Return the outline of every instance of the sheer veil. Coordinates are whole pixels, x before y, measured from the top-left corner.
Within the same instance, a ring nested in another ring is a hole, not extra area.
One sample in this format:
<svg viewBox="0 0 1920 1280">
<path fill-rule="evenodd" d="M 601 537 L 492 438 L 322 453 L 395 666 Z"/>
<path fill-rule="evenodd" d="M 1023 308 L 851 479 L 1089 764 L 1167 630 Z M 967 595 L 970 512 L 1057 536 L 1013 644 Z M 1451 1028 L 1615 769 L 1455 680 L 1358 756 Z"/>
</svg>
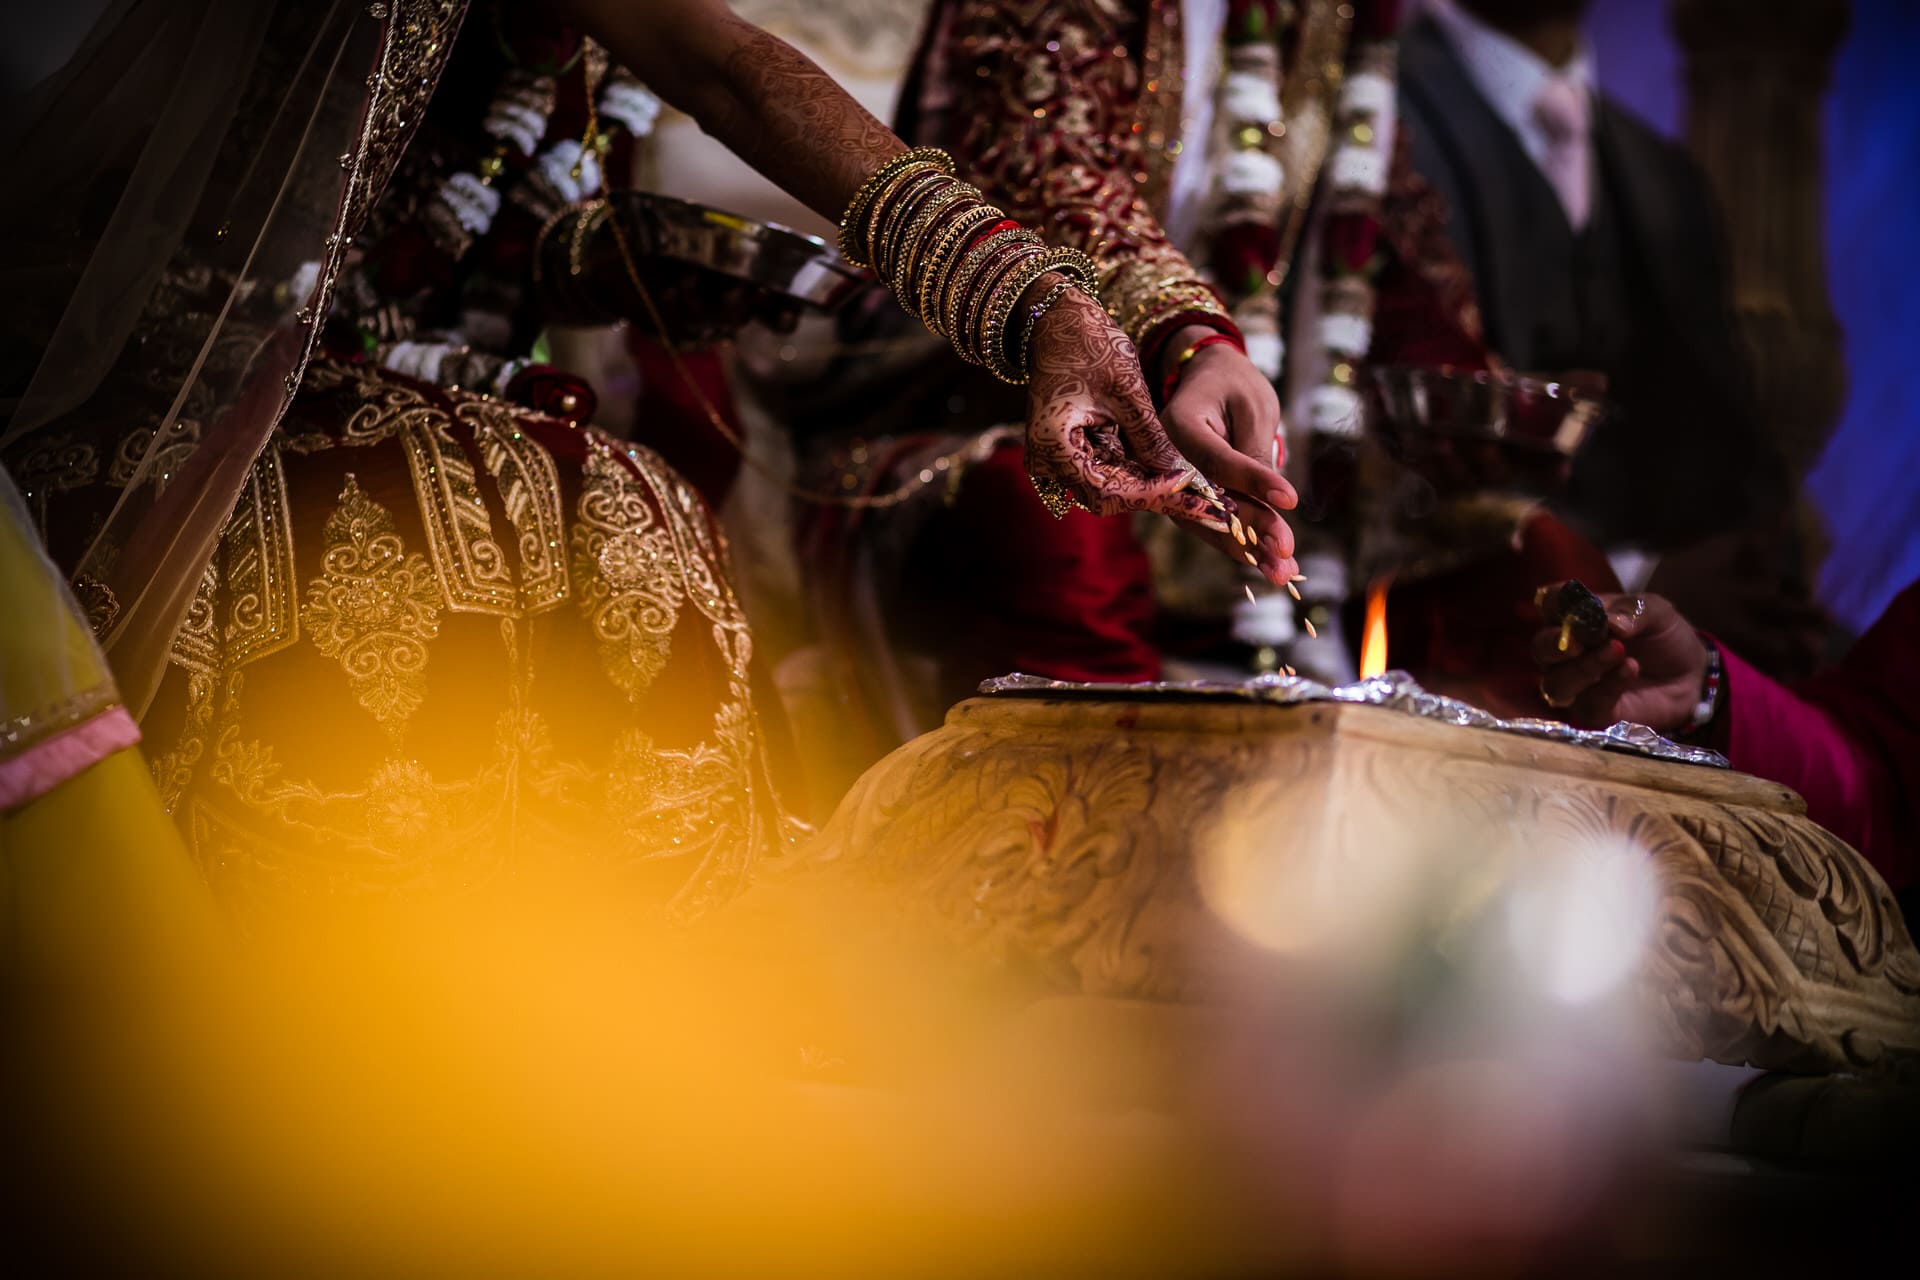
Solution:
<svg viewBox="0 0 1920 1280">
<path fill-rule="evenodd" d="M 107 481 L 118 491 L 109 511 L 91 513 L 88 527 L 51 540 L 134 713 L 144 710 L 248 472 L 291 398 L 315 342 L 337 270 L 426 102 L 465 6 L 456 0 L 114 0 L 65 66 L 7 106 L 0 142 L 7 182 L 0 204 L 0 449 L 20 496 L 16 516 L 47 528 L 60 491 Z"/>
</svg>

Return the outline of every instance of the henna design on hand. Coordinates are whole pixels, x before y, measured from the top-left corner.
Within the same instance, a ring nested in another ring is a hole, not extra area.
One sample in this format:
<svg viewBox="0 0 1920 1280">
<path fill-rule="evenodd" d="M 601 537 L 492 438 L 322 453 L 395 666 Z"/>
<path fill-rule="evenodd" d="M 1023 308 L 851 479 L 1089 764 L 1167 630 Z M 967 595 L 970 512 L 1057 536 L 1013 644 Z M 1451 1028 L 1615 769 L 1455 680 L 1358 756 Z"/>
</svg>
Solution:
<svg viewBox="0 0 1920 1280">
<path fill-rule="evenodd" d="M 1091 510 L 1104 514 L 1150 510 L 1199 526 L 1201 536 L 1238 561 L 1250 552 L 1231 537 L 1217 507 L 1187 485 L 1191 467 L 1157 419 L 1134 348 L 1095 302 L 1076 294 L 1064 298 L 1042 320 L 1033 340 L 1028 402 L 1027 465 L 1033 475 L 1059 483 Z M 1283 581 L 1295 572 L 1292 532 L 1265 502 L 1236 503 L 1246 527 L 1261 534 L 1253 553 L 1260 571 L 1272 581 Z"/>
<path fill-rule="evenodd" d="M 1093 300 L 1075 292 L 1062 298 L 1041 320 L 1033 336 L 1028 398 L 1027 464 L 1031 473 L 1057 481 L 1091 510 L 1104 514 L 1145 509 L 1183 515 L 1199 514 L 1198 494 L 1181 494 L 1188 468 L 1158 422 L 1132 345 Z"/>
</svg>

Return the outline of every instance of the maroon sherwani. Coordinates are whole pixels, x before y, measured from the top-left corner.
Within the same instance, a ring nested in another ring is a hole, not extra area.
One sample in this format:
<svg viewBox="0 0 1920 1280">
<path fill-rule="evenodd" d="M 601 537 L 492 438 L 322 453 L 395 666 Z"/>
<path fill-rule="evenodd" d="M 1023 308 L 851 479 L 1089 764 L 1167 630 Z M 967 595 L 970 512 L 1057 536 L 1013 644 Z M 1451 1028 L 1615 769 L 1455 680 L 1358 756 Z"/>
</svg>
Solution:
<svg viewBox="0 0 1920 1280">
<path fill-rule="evenodd" d="M 1809 816 L 1858 848 L 1896 892 L 1913 887 L 1920 874 L 1920 669 L 1913 660 L 1920 651 L 1920 581 L 1907 587 L 1837 666 L 1790 687 L 1780 685 L 1726 649 L 1722 650 L 1726 671 L 1723 708 L 1715 731 L 1735 768 L 1793 787 L 1806 798 Z"/>
</svg>

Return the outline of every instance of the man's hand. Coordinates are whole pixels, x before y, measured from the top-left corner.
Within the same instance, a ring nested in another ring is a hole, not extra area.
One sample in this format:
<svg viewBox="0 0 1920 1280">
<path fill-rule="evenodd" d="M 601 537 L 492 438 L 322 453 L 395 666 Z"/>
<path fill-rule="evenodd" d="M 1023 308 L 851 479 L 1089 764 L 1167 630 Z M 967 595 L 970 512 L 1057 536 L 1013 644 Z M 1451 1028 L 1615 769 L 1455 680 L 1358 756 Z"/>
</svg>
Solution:
<svg viewBox="0 0 1920 1280">
<path fill-rule="evenodd" d="M 1208 539 L 1239 559 L 1245 558 L 1216 507 L 1189 486 L 1191 468 L 1156 416 L 1134 348 L 1097 303 L 1075 290 L 1064 295 L 1040 321 L 1032 341 L 1028 397 L 1027 467 L 1038 484 L 1057 483 L 1089 509 L 1105 515 L 1134 510 L 1154 511 L 1201 527 Z M 1253 551 L 1261 571 L 1277 582 L 1295 572 L 1292 535 L 1277 514 L 1252 502 L 1238 502 L 1235 510 L 1259 540 Z"/>
<path fill-rule="evenodd" d="M 1540 630 L 1533 640 L 1533 656 L 1542 670 L 1541 693 L 1553 707 L 1569 709 L 1572 723 L 1598 728 L 1622 719 L 1643 724 L 1665 733 L 1685 728 L 1700 700 L 1709 658 L 1705 643 L 1668 600 L 1659 595 L 1602 595 L 1608 616 L 1608 639 L 1589 651 L 1570 637 L 1565 651 L 1560 648 L 1562 629 L 1557 623 Z"/>
</svg>

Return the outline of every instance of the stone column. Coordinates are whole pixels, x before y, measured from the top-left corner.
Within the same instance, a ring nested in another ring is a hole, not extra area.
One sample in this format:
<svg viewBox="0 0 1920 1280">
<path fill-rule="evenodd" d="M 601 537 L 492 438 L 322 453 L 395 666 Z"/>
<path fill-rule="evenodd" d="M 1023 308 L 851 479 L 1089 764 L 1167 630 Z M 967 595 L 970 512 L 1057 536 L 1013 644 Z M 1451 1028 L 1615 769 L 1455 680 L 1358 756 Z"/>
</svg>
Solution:
<svg viewBox="0 0 1920 1280">
<path fill-rule="evenodd" d="M 1841 334 L 1831 307 L 1824 265 L 1823 100 L 1835 51 L 1850 22 L 1849 0 L 1670 0 L 1670 20 L 1686 58 L 1688 141 L 1708 175 L 1726 215 L 1736 307 L 1752 354 L 1764 420 L 1799 477 L 1815 462 L 1842 409 L 1846 380 Z"/>
</svg>

